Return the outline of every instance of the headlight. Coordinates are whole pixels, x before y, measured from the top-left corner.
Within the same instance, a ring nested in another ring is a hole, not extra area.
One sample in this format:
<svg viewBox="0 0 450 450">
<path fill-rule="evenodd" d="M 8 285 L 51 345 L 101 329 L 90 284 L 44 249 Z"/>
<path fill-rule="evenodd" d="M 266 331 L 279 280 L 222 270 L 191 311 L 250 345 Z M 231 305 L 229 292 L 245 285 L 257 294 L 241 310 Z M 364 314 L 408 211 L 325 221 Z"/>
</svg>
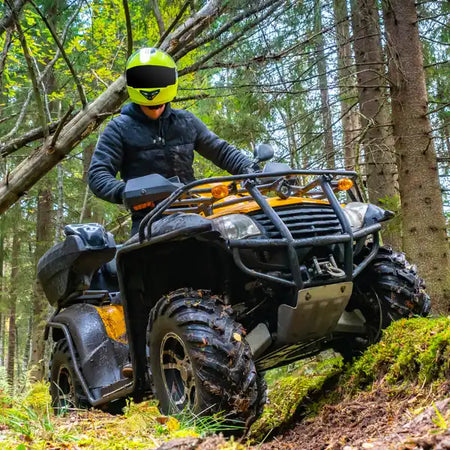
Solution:
<svg viewBox="0 0 450 450">
<path fill-rule="evenodd" d="M 222 236 L 226 239 L 240 239 L 261 234 L 261 232 L 255 223 L 250 217 L 240 214 L 232 214 L 212 219 L 212 225 L 213 229 L 221 233 Z"/>
<path fill-rule="evenodd" d="M 350 223 L 352 231 L 356 231 L 362 228 L 364 222 L 364 218 L 368 208 L 368 204 L 357 202 L 353 202 L 346 205 L 343 211 Z"/>
<path fill-rule="evenodd" d="M 356 202 L 351 202 L 344 207 L 343 211 L 350 223 L 353 232 L 360 229 L 364 226 L 369 226 L 389 219 L 395 214 L 390 211 L 385 210 L 375 205 L 371 204 Z"/>
</svg>

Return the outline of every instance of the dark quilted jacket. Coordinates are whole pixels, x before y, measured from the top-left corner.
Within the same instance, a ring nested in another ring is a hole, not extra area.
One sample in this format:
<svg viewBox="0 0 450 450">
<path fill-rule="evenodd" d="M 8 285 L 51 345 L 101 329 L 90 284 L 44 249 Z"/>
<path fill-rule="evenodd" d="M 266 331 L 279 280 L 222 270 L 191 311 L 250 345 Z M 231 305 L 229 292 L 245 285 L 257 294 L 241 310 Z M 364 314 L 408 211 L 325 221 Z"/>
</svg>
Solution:
<svg viewBox="0 0 450 450">
<path fill-rule="evenodd" d="M 169 103 L 159 120 L 152 120 L 145 115 L 137 104 L 130 103 L 123 108 L 120 115 L 111 120 L 105 128 L 98 141 L 89 170 L 89 185 L 94 194 L 105 200 L 116 203 L 121 203 L 124 186 L 127 180 L 156 172 L 166 177 L 178 176 L 182 182 L 194 181 L 193 165 L 194 149 L 221 168 L 232 174 L 240 174 L 253 163 L 244 154 L 214 134 L 195 116 L 187 110 L 172 109 Z M 115 179 L 118 171 L 124 181 Z"/>
</svg>

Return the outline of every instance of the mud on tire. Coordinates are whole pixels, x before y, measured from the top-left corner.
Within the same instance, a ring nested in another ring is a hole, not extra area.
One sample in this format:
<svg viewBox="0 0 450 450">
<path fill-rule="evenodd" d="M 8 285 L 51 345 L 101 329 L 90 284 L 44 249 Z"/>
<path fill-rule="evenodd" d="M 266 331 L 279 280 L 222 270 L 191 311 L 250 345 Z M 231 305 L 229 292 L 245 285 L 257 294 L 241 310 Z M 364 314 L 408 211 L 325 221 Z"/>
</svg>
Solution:
<svg viewBox="0 0 450 450">
<path fill-rule="evenodd" d="M 377 255 L 369 266 L 367 272 L 362 281 L 357 287 L 367 290 L 371 285 L 378 295 L 382 304 L 383 320 L 383 328 L 389 325 L 392 321 L 415 315 L 422 316 L 427 316 L 430 311 L 430 300 L 425 291 L 425 284 L 422 278 L 418 276 L 416 267 L 409 264 L 403 253 L 393 251 L 390 247 L 380 247 L 379 251 Z"/>
<path fill-rule="evenodd" d="M 68 344 L 64 338 L 55 343 L 50 360 L 49 371 L 50 393 L 54 410 L 57 413 L 65 412 L 72 408 L 87 408 L 89 405 L 85 396 L 82 388 L 74 369 L 74 362 L 71 357 Z"/>
<path fill-rule="evenodd" d="M 355 281 L 353 293 L 348 306 L 350 310 L 359 309 L 365 317 L 368 330 L 368 336 L 359 338 L 345 339 L 337 343 L 334 347 L 339 352 L 348 360 L 360 354 L 371 344 L 379 340 L 381 336 L 381 330 L 390 325 L 393 321 L 414 316 L 427 316 L 430 311 L 430 299 L 425 290 L 425 282 L 418 276 L 416 268 L 408 263 L 403 253 L 393 251 L 390 247 L 380 247 L 377 255 L 371 263 Z M 369 247 L 367 253 L 371 251 Z"/>
<path fill-rule="evenodd" d="M 154 388 L 162 410 L 166 414 L 188 410 L 196 414 L 212 415 L 222 411 L 228 419 L 242 422 L 248 427 L 262 411 L 262 404 L 265 400 L 265 383 L 257 376 L 250 349 L 244 338 L 244 328 L 231 317 L 232 309 L 223 304 L 217 296 L 211 296 L 208 292 L 180 289 L 160 299 L 151 312 L 147 332 L 147 342 L 149 350 L 149 362 Z"/>
</svg>

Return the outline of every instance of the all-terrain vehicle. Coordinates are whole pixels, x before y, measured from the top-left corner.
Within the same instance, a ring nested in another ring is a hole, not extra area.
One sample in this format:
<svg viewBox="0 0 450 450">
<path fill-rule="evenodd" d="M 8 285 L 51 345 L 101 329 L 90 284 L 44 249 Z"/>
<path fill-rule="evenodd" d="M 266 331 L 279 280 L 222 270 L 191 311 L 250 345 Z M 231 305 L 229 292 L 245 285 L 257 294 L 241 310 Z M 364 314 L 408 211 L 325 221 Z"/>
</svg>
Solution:
<svg viewBox="0 0 450 450">
<path fill-rule="evenodd" d="M 55 341 L 50 366 L 51 394 L 55 408 L 96 406 L 111 410 L 116 409 L 131 395 L 137 402 L 154 394 L 164 414 L 190 410 L 197 414 L 212 414 L 220 411 L 249 425 L 260 413 L 265 400 L 264 371 L 316 354 L 325 349 L 334 348 L 349 358 L 379 339 L 382 329 L 396 319 L 429 313 L 429 301 L 423 282 L 401 254 L 380 245 L 380 222 L 390 218 L 390 213 L 376 206 L 362 202 L 355 172 L 328 170 L 293 170 L 283 164 L 268 162 L 262 172 L 200 180 L 184 185 L 156 174 L 129 181 L 125 191 L 125 202 L 131 210 L 152 207 L 141 223 L 139 233 L 120 246 L 115 244 L 113 236 L 98 224 L 68 225 L 65 230 L 66 238 L 47 252 L 39 262 L 38 276 L 49 302 L 57 308 L 47 327 L 46 337 Z M 274 151 L 262 145 L 256 153 L 259 161 L 270 159 Z"/>
</svg>

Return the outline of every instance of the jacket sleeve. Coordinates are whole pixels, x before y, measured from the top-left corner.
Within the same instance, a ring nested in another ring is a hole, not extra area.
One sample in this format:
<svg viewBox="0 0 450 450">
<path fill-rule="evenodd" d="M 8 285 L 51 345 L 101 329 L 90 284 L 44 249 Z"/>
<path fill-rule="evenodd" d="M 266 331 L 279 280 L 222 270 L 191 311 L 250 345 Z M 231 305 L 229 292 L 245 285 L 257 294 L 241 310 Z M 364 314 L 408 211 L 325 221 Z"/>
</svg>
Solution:
<svg viewBox="0 0 450 450">
<path fill-rule="evenodd" d="M 123 154 L 123 143 L 120 130 L 118 125 L 113 119 L 105 128 L 103 132 L 100 136 L 92 158 L 88 173 L 88 179 L 89 187 L 95 195 L 104 200 L 114 203 L 122 203 L 122 194 L 125 186 L 124 182 L 116 179 L 116 176 L 119 171 L 122 164 Z"/>
<path fill-rule="evenodd" d="M 210 131 L 202 121 L 193 115 L 192 114 L 193 125 L 197 134 L 195 145 L 196 150 L 203 156 L 208 159 L 221 168 L 234 175 L 245 173 L 246 169 L 252 166 L 252 162 L 246 155 L 224 140 L 219 138 L 217 135 Z"/>
</svg>

